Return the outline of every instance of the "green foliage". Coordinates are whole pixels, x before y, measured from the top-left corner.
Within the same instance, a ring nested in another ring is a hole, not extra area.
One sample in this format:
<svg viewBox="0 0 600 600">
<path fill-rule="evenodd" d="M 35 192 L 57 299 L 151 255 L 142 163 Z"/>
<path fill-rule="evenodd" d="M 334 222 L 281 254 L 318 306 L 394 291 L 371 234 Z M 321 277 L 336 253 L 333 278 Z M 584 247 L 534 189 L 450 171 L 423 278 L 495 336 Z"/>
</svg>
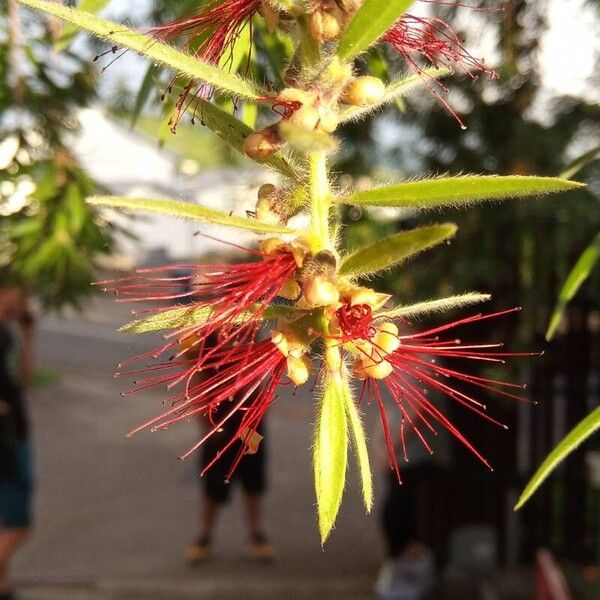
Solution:
<svg viewBox="0 0 600 600">
<path fill-rule="evenodd" d="M 149 199 L 141 198 L 137 199 L 105 196 L 88 197 L 88 202 L 93 205 L 129 209 L 135 211 L 146 211 L 169 216 L 222 225 L 263 233 L 292 233 L 293 230 L 283 226 L 272 225 L 248 218 L 231 215 L 227 212 L 198 205 L 170 199 Z"/>
<path fill-rule="evenodd" d="M 357 56 L 379 40 L 384 33 L 393 26 L 414 0 L 365 0 L 343 33 L 338 45 L 337 54 L 342 60 L 349 60 Z"/>
<path fill-rule="evenodd" d="M 546 336 L 547 341 L 552 339 L 561 320 L 564 312 L 568 304 L 573 298 L 584 282 L 589 276 L 600 258 L 600 233 L 598 233 L 590 245 L 584 251 L 579 258 L 569 274 L 560 291 L 558 301 L 551 317 Z"/>
<path fill-rule="evenodd" d="M 347 379 L 344 378 L 342 392 L 344 399 L 348 425 L 361 479 L 361 485 L 365 507 L 367 512 L 371 512 L 373 504 L 374 497 L 372 476 L 365 433 L 363 424 L 350 388 Z"/>
<path fill-rule="evenodd" d="M 322 544 L 326 541 L 334 525 L 341 504 L 345 483 L 347 460 L 348 432 L 347 427 L 347 383 L 339 374 L 329 375 L 325 379 L 322 399 L 320 403 L 315 435 L 314 454 L 314 473 L 319 527 Z"/>
<path fill-rule="evenodd" d="M 585 187 L 581 183 L 558 178 L 526 176 L 486 176 L 470 175 L 468 176 L 444 177 L 432 179 L 406 182 L 354 193 L 337 199 L 341 203 L 357 205 L 399 207 L 429 209 L 444 206 L 463 206 L 485 201 L 535 196 Z"/>
<path fill-rule="evenodd" d="M 0 41 L 0 114 L 14 115 L 0 122 L 2 153 L 0 203 L 0 267 L 8 268 L 10 275 L 24 283 L 49 308 L 58 308 L 66 304 L 78 305 L 83 297 L 91 293 L 97 255 L 111 251 L 114 229 L 85 204 L 85 198 L 95 191 L 95 185 L 77 163 L 65 145 L 65 137 L 76 132 L 77 124 L 72 112 L 93 98 L 94 78 L 90 66 L 68 51 L 49 62 L 48 55 L 52 47 L 52 37 L 26 19 L 24 31 L 33 33 L 24 37 L 24 45 L 17 68 L 9 62 L 10 50 L 8 42 Z"/>
<path fill-rule="evenodd" d="M 594 433 L 600 429 L 600 407 L 597 408 L 572 429 L 567 435 L 551 452 L 538 469 L 527 485 L 520 497 L 515 507 L 515 510 L 521 509 L 524 505 L 560 463 L 580 445 Z"/>
<path fill-rule="evenodd" d="M 342 275 L 355 277 L 359 276 L 370 275 L 399 264 L 411 257 L 436 245 L 454 236 L 457 229 L 454 224 L 447 223 L 423 227 L 403 232 L 381 239 L 366 247 L 360 249 L 342 259 L 339 271 Z"/>
<path fill-rule="evenodd" d="M 492 298 L 489 294 L 482 294 L 473 292 L 463 294 L 434 300 L 428 300 L 408 305 L 397 307 L 377 313 L 379 317 L 412 319 L 443 312 L 447 312 L 459 308 L 488 301 Z"/>
</svg>

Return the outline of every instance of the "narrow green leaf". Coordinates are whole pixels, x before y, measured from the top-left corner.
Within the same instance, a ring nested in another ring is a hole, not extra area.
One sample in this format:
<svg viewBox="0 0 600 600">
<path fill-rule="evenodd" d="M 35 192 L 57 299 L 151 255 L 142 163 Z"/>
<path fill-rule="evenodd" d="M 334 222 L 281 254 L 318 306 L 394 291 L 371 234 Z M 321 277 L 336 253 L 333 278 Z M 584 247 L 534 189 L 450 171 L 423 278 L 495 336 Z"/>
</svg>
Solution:
<svg viewBox="0 0 600 600">
<path fill-rule="evenodd" d="M 456 233 L 457 227 L 451 223 L 440 224 L 422 227 L 398 233 L 379 240 L 368 246 L 362 248 L 343 258 L 339 270 L 339 274 L 347 276 L 359 276 L 372 274 L 400 263 L 412 256 L 434 246 L 451 237 Z"/>
<path fill-rule="evenodd" d="M 375 111 L 388 104 L 396 102 L 411 91 L 424 85 L 431 79 L 440 79 L 452 73 L 451 69 L 443 68 L 427 68 L 420 74 L 415 74 L 391 83 L 387 87 L 384 95 L 380 102 L 376 104 L 368 106 L 349 106 L 341 110 L 339 115 L 340 119 L 340 123 L 362 119 L 366 115 Z"/>
<path fill-rule="evenodd" d="M 157 62 L 173 68 L 191 79 L 205 82 L 226 93 L 252 100 L 258 99 L 261 95 L 254 84 L 235 75 L 147 36 L 121 25 L 104 20 L 84 11 L 65 7 L 60 4 L 46 0 L 17 0 L 25 5 L 49 13 L 110 42 L 111 44 L 131 49 Z"/>
<path fill-rule="evenodd" d="M 245 138 L 255 131 L 232 115 L 213 104 L 205 101 L 200 101 L 199 106 L 199 114 L 203 124 L 211 130 L 226 143 L 240 153 L 244 154 L 243 147 Z M 298 168 L 292 164 L 290 160 L 277 153 L 262 164 L 269 166 L 283 175 L 297 180 L 300 177 Z"/>
<path fill-rule="evenodd" d="M 562 178 L 569 179 L 575 175 L 589 163 L 600 157 L 600 145 L 578 157 L 566 166 L 559 176 Z"/>
<path fill-rule="evenodd" d="M 350 388 L 347 379 L 344 379 L 342 392 L 344 397 L 347 418 L 361 478 L 363 497 L 367 512 L 371 511 L 373 504 L 373 481 L 364 427 Z"/>
<path fill-rule="evenodd" d="M 59 37 L 54 46 L 55 51 L 59 52 L 65 49 L 75 37 L 80 30 L 76 26 L 69 24 L 63 28 Z M 95 14 L 99 12 L 108 5 L 111 0 L 82 0 L 77 7 L 80 10 Z"/>
<path fill-rule="evenodd" d="M 259 233 L 293 233 L 294 230 L 281 226 L 262 223 L 256 220 L 232 215 L 223 211 L 191 203 L 181 202 L 170 199 L 159 199 L 133 198 L 102 196 L 97 196 L 86 199 L 90 204 L 131 210 L 152 212 L 174 217 L 185 218 L 204 222 L 228 226 L 253 231 Z"/>
<path fill-rule="evenodd" d="M 206 307 L 182 306 L 152 314 L 132 321 L 121 327 L 118 331 L 129 334 L 139 334 L 159 331 L 167 329 L 177 329 L 203 323 L 211 316 L 213 309 Z M 280 305 L 271 305 L 264 310 L 261 320 L 269 320 L 288 317 L 292 310 L 291 307 Z M 250 313 L 240 315 L 239 320 L 243 321 L 246 317 L 250 317 Z"/>
<path fill-rule="evenodd" d="M 158 331 L 168 329 L 176 329 L 205 322 L 213 312 L 211 308 L 203 307 L 184 306 L 155 313 L 145 317 L 134 320 L 119 328 L 120 332 L 131 334 L 138 334 Z"/>
<path fill-rule="evenodd" d="M 540 195 L 582 188 L 584 184 L 559 178 L 528 176 L 487 176 L 468 175 L 464 176 L 445 177 L 394 184 L 365 191 L 359 191 L 345 197 L 338 198 L 337 201 L 344 204 L 428 209 L 443 206 L 463 206 L 488 200 L 499 200 Z"/>
<path fill-rule="evenodd" d="M 341 374 L 333 375 L 328 374 L 324 384 L 324 391 L 320 406 L 316 429 L 316 434 L 314 450 L 314 475 L 319 527 L 322 544 L 326 541 L 334 525 L 340 507 L 345 484 L 347 457 L 348 436 L 344 395 L 345 383 Z"/>
<path fill-rule="evenodd" d="M 582 443 L 595 432 L 600 429 L 600 406 L 594 410 L 568 433 L 566 437 L 557 445 L 547 457 L 528 483 L 515 506 L 515 511 L 523 507 L 523 506 L 541 485 L 544 481 L 561 462 Z"/>
<path fill-rule="evenodd" d="M 136 95 L 134 106 L 130 119 L 130 127 L 134 128 L 141 113 L 150 95 L 154 86 L 154 80 L 158 72 L 158 67 L 154 64 L 150 64 L 146 72 Z"/>
<path fill-rule="evenodd" d="M 395 318 L 399 317 L 406 318 L 415 318 L 427 315 L 448 311 L 470 305 L 488 301 L 491 299 L 491 295 L 472 292 L 435 300 L 428 300 L 410 305 L 396 307 L 376 314 L 376 318 Z"/>
<path fill-rule="evenodd" d="M 598 233 L 590 245 L 584 251 L 580 256 L 564 283 L 559 295 L 558 300 L 552 315 L 546 335 L 548 341 L 552 339 L 561 320 L 565 309 L 570 300 L 573 298 L 581 286 L 590 274 L 600 257 L 600 233 Z"/>
<path fill-rule="evenodd" d="M 380 39 L 396 22 L 414 0 L 365 0 L 352 19 L 340 38 L 336 54 L 343 60 L 351 60 Z"/>
</svg>

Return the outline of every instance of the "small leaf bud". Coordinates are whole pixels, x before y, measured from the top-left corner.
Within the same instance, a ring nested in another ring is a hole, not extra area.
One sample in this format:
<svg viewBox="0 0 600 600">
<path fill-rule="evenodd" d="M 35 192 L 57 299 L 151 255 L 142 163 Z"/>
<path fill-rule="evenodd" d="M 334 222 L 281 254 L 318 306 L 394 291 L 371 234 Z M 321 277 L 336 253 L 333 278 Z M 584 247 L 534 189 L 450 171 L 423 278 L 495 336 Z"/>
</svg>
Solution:
<svg viewBox="0 0 600 600">
<path fill-rule="evenodd" d="M 346 104 L 358 106 L 369 106 L 377 103 L 381 101 L 385 93 L 385 84 L 379 79 L 372 76 L 358 77 L 351 81 L 346 87 L 341 97 L 341 101 Z"/>
<path fill-rule="evenodd" d="M 257 132 L 252 133 L 244 140 L 244 151 L 247 156 L 257 161 L 263 161 L 268 159 L 280 149 L 282 145 L 281 140 L 274 127 L 269 127 Z"/>
</svg>

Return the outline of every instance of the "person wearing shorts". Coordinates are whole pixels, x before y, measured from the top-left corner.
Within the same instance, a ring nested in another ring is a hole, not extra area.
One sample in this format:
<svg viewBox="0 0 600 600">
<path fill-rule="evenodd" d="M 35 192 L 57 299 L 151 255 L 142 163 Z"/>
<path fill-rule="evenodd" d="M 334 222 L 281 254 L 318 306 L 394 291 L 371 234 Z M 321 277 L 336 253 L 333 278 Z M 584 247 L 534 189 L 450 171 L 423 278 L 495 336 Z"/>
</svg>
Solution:
<svg viewBox="0 0 600 600">
<path fill-rule="evenodd" d="M 28 425 L 23 394 L 31 372 L 32 343 L 33 339 L 33 320 L 28 312 L 25 293 L 19 287 L 0 282 L 0 600 L 9 600 L 14 597 L 9 587 L 8 570 L 10 560 L 28 536 L 31 524 L 31 503 L 33 484 Z M 20 352 L 17 347 L 12 329 L 19 329 Z"/>
<path fill-rule="evenodd" d="M 261 524 L 261 507 L 262 499 L 267 487 L 266 471 L 267 467 L 267 449 L 264 437 L 264 420 L 257 431 L 260 441 L 255 452 L 244 454 L 232 475 L 231 482 L 227 480 L 230 469 L 244 443 L 241 439 L 231 445 L 207 471 L 200 480 L 201 487 L 200 532 L 196 540 L 187 550 L 187 557 L 191 563 L 200 563 L 209 557 L 214 530 L 220 510 L 228 501 L 234 485 L 241 484 L 244 496 L 245 513 L 249 537 L 249 547 L 252 555 L 259 559 L 268 560 L 274 556 L 274 550 L 263 531 Z M 200 472 L 208 465 L 229 441 L 237 435 L 243 413 L 239 411 L 224 423 L 220 430 L 206 440 L 200 454 Z M 219 422 L 227 413 L 231 404 L 236 404 L 236 397 L 232 397 L 230 402 L 224 402 L 212 416 L 213 422 Z M 203 422 L 203 433 L 209 426 L 208 422 Z M 214 344 L 216 340 L 208 340 L 207 346 Z"/>
</svg>

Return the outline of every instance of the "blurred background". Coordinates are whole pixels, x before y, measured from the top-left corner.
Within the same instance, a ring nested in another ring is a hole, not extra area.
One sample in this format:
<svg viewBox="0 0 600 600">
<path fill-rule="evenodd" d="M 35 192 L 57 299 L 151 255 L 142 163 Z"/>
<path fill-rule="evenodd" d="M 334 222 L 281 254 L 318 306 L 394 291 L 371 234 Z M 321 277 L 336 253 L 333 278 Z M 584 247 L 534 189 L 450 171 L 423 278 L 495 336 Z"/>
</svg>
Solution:
<svg viewBox="0 0 600 600">
<path fill-rule="evenodd" d="M 279 554 L 272 564 L 258 565 L 246 557 L 241 506 L 233 502 L 219 526 L 214 560 L 195 569 L 185 563 L 184 548 L 196 536 L 199 488 L 196 461 L 178 462 L 176 456 L 198 435 L 194 425 L 125 440 L 124 433 L 160 407 L 160 393 L 120 398 L 123 383 L 111 378 L 117 362 L 152 346 L 152 336 L 129 337 L 114 331 L 130 318 L 130 308 L 98 295 L 90 282 L 130 271 L 135 266 L 193 262 L 220 253 L 230 258 L 223 245 L 194 235 L 198 227 L 182 221 L 92 210 L 83 200 L 92 193 L 178 198 L 243 214 L 254 207 L 257 187 L 275 178 L 228 148 L 187 114 L 172 134 L 168 123 L 175 99 L 164 95 L 170 76 L 132 53 L 92 60 L 107 47 L 53 20 L 7 4 L 0 5 L 0 267 L 28 285 L 37 302 L 37 373 L 29 398 L 38 479 L 35 534 L 14 565 L 25 598 L 370 598 L 384 552 L 377 512 L 365 517 L 355 482 L 351 479 L 336 529 L 322 552 L 316 531 L 310 453 L 314 405 L 309 393 L 281 399 L 270 417 L 270 489 L 265 502 L 266 529 Z M 431 510 L 417 516 L 433 533 L 443 580 L 434 598 L 536 598 L 536 552 L 548 547 L 564 570 L 574 598 L 600 598 L 600 437 L 592 437 L 559 468 L 520 513 L 512 509 L 525 483 L 554 445 L 600 400 L 600 268 L 595 269 L 569 305 L 554 341 L 546 343 L 544 335 L 562 283 L 582 251 L 592 242 L 600 227 L 600 129 L 600 2 L 588 0 L 517 0 L 505 3 L 503 13 L 417 3 L 415 10 L 442 16 L 465 37 L 468 49 L 499 71 L 499 80 L 450 77 L 448 99 L 469 128 L 464 132 L 432 95 L 419 90 L 364 123 L 344 127 L 337 169 L 344 174 L 341 185 L 367 185 L 376 181 L 445 173 L 562 174 L 573 160 L 585 154 L 592 158 L 572 176 L 588 185 L 587 189 L 544 199 L 444 212 L 443 217 L 460 225 L 454 242 L 380 278 L 379 285 L 406 303 L 474 289 L 494 295 L 490 310 L 522 305 L 517 317 L 479 327 L 479 339 L 503 339 L 510 348 L 545 350 L 544 357 L 513 364 L 510 379 L 528 383 L 528 395 L 538 406 L 493 399 L 495 414 L 511 426 L 507 433 L 450 407 L 452 418 L 484 452 L 496 470 L 491 474 L 461 448 L 448 448 Z M 393 209 L 365 212 L 350 207 L 344 214 L 343 241 L 349 248 L 438 217 Z M 198 2 L 137 0 L 81 1 L 108 18 L 140 28 L 188 13 Z M 256 79 L 274 85 L 289 42 L 282 36 L 270 36 L 256 23 L 250 60 L 239 59 Z M 406 68 L 383 49 L 371 52 L 361 67 L 391 80 Z M 229 107 L 251 126 L 267 117 L 248 106 Z M 253 237 L 214 228 L 209 232 L 228 242 L 250 243 Z M 386 471 L 376 451 L 378 502 L 384 499 Z M 366 415 L 372 446 L 378 446 L 375 413 Z"/>
</svg>

